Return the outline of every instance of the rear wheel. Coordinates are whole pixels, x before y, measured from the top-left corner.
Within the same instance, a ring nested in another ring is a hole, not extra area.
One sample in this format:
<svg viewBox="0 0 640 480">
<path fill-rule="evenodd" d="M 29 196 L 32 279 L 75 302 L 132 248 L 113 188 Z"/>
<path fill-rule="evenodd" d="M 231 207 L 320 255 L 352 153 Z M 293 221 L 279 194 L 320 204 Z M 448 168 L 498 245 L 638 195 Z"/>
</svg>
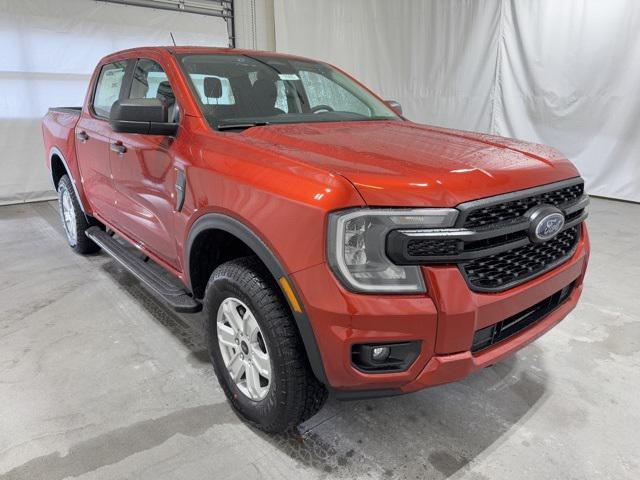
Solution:
<svg viewBox="0 0 640 480">
<path fill-rule="evenodd" d="M 68 175 L 63 175 L 58 184 L 58 201 L 61 218 L 68 242 L 71 248 L 81 254 L 86 254 L 95 253 L 101 248 L 97 245 L 85 235 L 86 229 L 92 226 L 81 209 L 70 179 Z"/>
<path fill-rule="evenodd" d="M 268 432 L 281 432 L 311 417 L 322 407 L 327 397 L 327 390 L 313 375 L 292 315 L 269 273 L 257 259 L 249 257 L 230 261 L 218 267 L 212 275 L 206 289 L 204 303 L 207 325 L 208 344 L 212 362 L 220 384 L 233 407 L 241 416 L 257 427 Z"/>
</svg>

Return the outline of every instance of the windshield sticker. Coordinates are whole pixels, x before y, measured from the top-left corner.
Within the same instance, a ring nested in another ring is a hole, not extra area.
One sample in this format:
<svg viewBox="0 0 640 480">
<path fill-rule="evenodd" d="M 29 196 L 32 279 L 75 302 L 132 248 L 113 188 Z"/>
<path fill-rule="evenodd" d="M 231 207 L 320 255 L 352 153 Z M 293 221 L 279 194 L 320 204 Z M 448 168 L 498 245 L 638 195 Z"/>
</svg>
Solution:
<svg viewBox="0 0 640 480">
<path fill-rule="evenodd" d="M 279 74 L 279 78 L 284 81 L 296 81 L 300 80 L 299 76 L 295 74 Z"/>
</svg>

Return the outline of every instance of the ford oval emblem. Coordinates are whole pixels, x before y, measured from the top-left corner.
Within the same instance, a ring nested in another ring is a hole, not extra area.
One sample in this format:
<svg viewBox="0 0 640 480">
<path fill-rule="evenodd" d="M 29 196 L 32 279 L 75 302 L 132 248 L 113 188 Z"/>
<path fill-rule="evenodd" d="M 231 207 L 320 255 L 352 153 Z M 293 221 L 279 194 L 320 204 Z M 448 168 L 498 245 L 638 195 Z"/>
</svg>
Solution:
<svg viewBox="0 0 640 480">
<path fill-rule="evenodd" d="M 565 218 L 562 212 L 557 208 L 550 205 L 542 205 L 532 209 L 527 213 L 531 223 L 529 233 L 530 240 L 535 243 L 545 242 L 553 238 L 562 230 L 565 223 Z"/>
</svg>

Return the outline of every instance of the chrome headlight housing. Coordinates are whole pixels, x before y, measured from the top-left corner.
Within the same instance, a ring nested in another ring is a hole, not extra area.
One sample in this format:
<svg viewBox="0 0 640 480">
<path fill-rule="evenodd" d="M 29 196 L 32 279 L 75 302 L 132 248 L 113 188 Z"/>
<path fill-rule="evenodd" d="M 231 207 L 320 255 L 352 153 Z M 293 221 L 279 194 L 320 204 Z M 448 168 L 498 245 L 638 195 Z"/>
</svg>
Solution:
<svg viewBox="0 0 640 480">
<path fill-rule="evenodd" d="M 444 228 L 453 226 L 457 217 L 458 211 L 454 209 L 429 208 L 419 209 L 378 209 L 358 208 L 329 214 L 327 249 L 329 265 L 345 287 L 351 291 L 369 293 L 419 293 L 427 291 L 419 266 L 402 266 L 394 264 L 386 255 L 386 239 L 389 232 L 395 229 L 405 228 Z"/>
</svg>

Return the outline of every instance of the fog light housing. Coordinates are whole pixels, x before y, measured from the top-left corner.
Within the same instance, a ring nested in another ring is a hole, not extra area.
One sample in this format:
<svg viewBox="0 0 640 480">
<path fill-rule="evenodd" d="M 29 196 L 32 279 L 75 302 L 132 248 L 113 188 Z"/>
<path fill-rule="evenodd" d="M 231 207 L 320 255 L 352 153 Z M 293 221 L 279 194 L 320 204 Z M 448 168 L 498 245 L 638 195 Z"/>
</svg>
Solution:
<svg viewBox="0 0 640 480">
<path fill-rule="evenodd" d="M 359 370 L 369 373 L 378 373 L 403 371 L 410 367 L 419 355 L 421 347 L 421 341 L 406 342 L 390 344 L 357 344 L 352 346 L 352 364 Z"/>
</svg>

